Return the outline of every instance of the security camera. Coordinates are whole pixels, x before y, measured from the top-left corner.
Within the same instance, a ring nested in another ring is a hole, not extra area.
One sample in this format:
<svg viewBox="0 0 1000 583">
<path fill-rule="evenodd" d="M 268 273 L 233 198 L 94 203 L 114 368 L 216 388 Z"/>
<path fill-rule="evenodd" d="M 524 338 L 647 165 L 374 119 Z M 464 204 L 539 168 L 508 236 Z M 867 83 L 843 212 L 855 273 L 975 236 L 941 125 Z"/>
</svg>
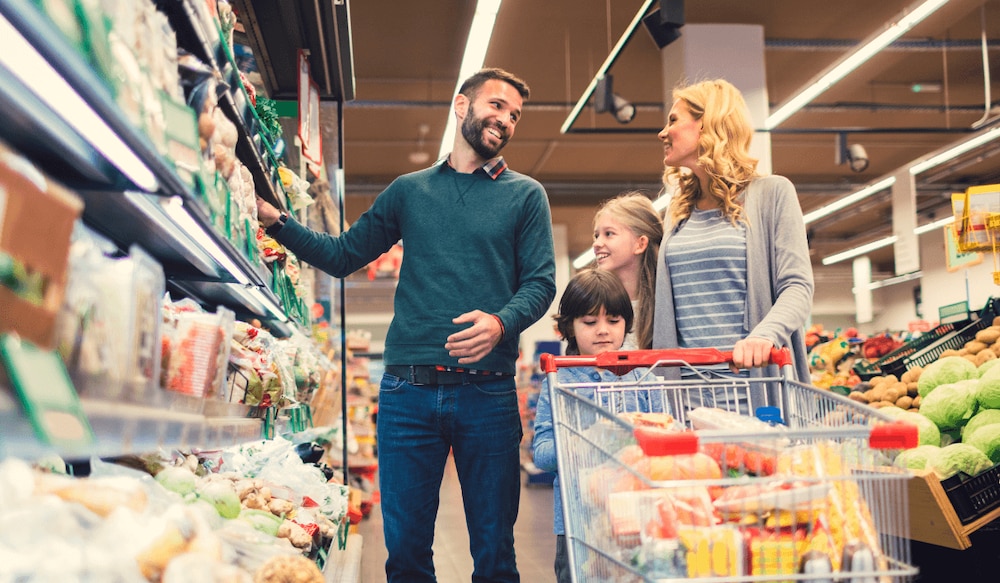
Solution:
<svg viewBox="0 0 1000 583">
<path fill-rule="evenodd" d="M 865 148 L 859 144 L 853 144 L 848 147 L 846 158 L 852 171 L 858 173 L 865 171 L 869 165 L 869 159 Z"/>
</svg>

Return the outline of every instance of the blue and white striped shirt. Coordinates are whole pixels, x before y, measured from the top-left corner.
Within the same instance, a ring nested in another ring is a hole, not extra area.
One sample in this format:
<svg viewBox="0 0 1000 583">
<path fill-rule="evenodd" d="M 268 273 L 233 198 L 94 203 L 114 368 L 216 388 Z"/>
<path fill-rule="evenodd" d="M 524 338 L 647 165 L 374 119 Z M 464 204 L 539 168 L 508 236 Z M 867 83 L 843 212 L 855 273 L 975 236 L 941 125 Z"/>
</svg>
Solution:
<svg viewBox="0 0 1000 583">
<path fill-rule="evenodd" d="M 665 257 L 669 267 L 675 308 L 679 345 L 686 348 L 713 347 L 730 351 L 734 344 L 749 333 L 744 326 L 746 307 L 747 282 L 745 225 L 739 222 L 735 227 L 724 217 L 720 209 L 704 210 L 693 209 L 690 217 L 669 240 Z"/>
</svg>

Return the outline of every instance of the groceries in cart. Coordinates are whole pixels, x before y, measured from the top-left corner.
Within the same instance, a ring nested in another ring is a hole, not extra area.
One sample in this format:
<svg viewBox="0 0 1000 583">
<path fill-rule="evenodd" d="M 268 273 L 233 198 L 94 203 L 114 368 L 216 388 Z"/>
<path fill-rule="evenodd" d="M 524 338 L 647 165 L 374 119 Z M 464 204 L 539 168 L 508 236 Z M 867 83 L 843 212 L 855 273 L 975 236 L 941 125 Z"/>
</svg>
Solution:
<svg viewBox="0 0 1000 583">
<path fill-rule="evenodd" d="M 727 391 L 749 395 L 753 382 L 777 383 L 765 405 L 779 422 L 768 422 L 722 406 L 679 409 L 657 421 L 651 414 L 617 413 L 601 405 L 629 392 L 662 393 L 663 402 L 677 402 L 688 391 L 701 391 L 706 385 L 647 376 L 639 382 L 552 385 L 552 403 L 562 488 L 567 540 L 575 581 L 664 581 L 696 578 L 701 581 L 848 581 L 852 583 L 879 583 L 904 580 L 917 572 L 909 563 L 908 524 L 897 508 L 906 508 L 906 472 L 887 463 L 891 456 L 880 452 L 882 428 L 899 429 L 891 418 L 839 396 L 783 377 L 770 379 L 722 379 Z M 885 440 L 889 447 L 915 447 L 917 428 L 907 425 L 904 439 Z"/>
</svg>

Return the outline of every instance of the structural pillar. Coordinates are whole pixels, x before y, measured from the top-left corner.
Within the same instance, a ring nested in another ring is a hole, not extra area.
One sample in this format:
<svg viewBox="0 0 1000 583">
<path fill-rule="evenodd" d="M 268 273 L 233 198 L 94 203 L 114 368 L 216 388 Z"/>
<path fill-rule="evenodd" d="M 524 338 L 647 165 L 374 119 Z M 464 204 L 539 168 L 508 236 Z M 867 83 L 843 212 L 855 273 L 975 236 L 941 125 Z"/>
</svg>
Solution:
<svg viewBox="0 0 1000 583">
<path fill-rule="evenodd" d="M 719 78 L 727 80 L 741 91 L 749 109 L 750 117 L 756 131 L 750 149 L 750 155 L 759 160 L 757 169 L 760 174 L 766 175 L 772 172 L 770 134 L 761 130 L 765 127 L 765 121 L 769 114 L 769 105 L 764 64 L 764 29 L 759 25 L 727 24 L 686 24 L 681 29 L 681 37 L 662 49 L 661 54 L 664 89 L 665 114 L 673 103 L 672 90 L 678 85 Z"/>
</svg>

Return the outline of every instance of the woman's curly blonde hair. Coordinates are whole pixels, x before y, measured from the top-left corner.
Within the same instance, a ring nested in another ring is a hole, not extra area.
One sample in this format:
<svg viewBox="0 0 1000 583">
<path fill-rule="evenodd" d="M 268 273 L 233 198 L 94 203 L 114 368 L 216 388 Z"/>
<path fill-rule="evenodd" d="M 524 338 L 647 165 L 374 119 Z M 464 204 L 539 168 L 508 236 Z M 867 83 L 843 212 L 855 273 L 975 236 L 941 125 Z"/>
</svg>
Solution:
<svg viewBox="0 0 1000 583">
<path fill-rule="evenodd" d="M 698 144 L 698 164 L 709 176 L 709 192 L 705 195 L 718 199 L 723 213 L 734 225 L 742 219 L 742 206 L 736 199 L 752 179 L 758 175 L 756 171 L 758 160 L 748 154 L 754 131 L 744 98 L 737 88 L 724 79 L 714 79 L 676 88 L 673 92 L 674 101 L 681 100 L 687 105 L 694 119 L 700 121 L 702 126 Z M 667 166 L 662 179 L 665 185 L 677 187 L 672 197 L 668 216 L 673 226 L 689 216 L 692 208 L 702 194 L 698 178 L 688 169 Z"/>
</svg>

